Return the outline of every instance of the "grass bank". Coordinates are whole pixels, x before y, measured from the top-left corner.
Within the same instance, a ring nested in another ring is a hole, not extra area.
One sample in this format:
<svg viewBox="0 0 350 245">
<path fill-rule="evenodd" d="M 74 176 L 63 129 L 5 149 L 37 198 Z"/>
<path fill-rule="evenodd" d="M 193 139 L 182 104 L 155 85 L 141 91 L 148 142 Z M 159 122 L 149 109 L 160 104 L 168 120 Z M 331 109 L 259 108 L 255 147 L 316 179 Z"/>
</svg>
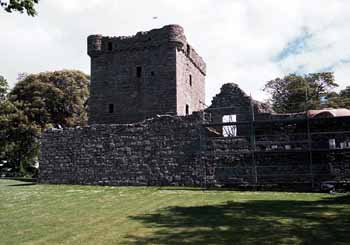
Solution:
<svg viewBox="0 0 350 245">
<path fill-rule="evenodd" d="M 11 180 L 0 180 L 0 244 L 350 244 L 350 196 L 308 193 L 258 192 L 244 192 L 212 190 L 207 191 L 198 188 L 114 187 L 51 185 L 35 185 L 34 183 Z"/>
</svg>

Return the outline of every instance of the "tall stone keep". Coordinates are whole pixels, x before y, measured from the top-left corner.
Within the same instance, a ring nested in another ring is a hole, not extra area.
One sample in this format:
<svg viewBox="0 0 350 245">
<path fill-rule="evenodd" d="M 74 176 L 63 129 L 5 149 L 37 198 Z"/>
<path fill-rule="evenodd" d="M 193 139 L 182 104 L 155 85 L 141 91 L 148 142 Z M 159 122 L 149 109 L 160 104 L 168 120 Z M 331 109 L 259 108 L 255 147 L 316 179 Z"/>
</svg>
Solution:
<svg viewBox="0 0 350 245">
<path fill-rule="evenodd" d="M 91 80 L 89 105 L 89 124 L 119 124 L 136 122 L 160 114 L 186 115 L 203 109 L 203 103 L 205 99 L 205 86 L 206 64 L 187 41 L 182 27 L 177 25 L 168 25 L 160 29 L 156 29 L 146 32 L 138 32 L 135 36 L 127 37 L 107 37 L 99 35 L 92 35 L 88 37 L 88 53 L 91 58 Z"/>
</svg>

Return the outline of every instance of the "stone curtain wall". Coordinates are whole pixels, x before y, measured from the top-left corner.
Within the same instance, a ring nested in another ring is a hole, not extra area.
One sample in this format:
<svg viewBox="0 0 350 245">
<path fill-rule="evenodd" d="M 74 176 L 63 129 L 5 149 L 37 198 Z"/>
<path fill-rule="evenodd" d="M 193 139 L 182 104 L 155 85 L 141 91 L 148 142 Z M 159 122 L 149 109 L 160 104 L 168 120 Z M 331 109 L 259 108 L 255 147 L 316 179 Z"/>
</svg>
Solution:
<svg viewBox="0 0 350 245">
<path fill-rule="evenodd" d="M 142 123 L 126 125 L 96 125 L 83 128 L 71 129 L 52 129 L 45 132 L 42 138 L 39 181 L 42 183 L 73 184 L 114 185 L 152 185 L 156 186 L 167 185 L 177 185 L 200 186 L 204 185 L 205 172 L 206 168 L 202 165 L 200 160 L 197 156 L 200 151 L 200 127 L 197 120 L 193 117 L 180 117 L 162 116 Z"/>
<path fill-rule="evenodd" d="M 73 184 L 114 185 L 143 185 L 162 186 L 166 185 L 185 186 L 243 186 L 247 185 L 270 186 L 280 185 L 287 186 L 292 190 L 311 189 L 312 182 L 316 188 L 322 181 L 335 180 L 350 180 L 350 149 L 339 149 L 340 142 L 349 140 L 348 135 L 335 133 L 326 137 L 324 134 L 313 136 L 312 164 L 310 164 L 310 157 L 307 144 L 301 143 L 288 151 L 280 148 L 273 150 L 258 149 L 252 153 L 249 137 L 211 137 L 210 133 L 202 124 L 202 113 L 186 117 L 162 116 L 139 123 L 126 125 L 96 125 L 83 128 L 69 129 L 52 129 L 45 132 L 42 139 L 39 181 L 43 183 Z M 332 130 L 340 132 L 346 129 L 350 122 L 350 117 L 310 121 L 312 132 Z M 328 138 L 335 138 L 337 143 L 337 149 L 329 150 Z M 275 136 L 270 144 L 277 144 L 278 140 Z"/>
</svg>

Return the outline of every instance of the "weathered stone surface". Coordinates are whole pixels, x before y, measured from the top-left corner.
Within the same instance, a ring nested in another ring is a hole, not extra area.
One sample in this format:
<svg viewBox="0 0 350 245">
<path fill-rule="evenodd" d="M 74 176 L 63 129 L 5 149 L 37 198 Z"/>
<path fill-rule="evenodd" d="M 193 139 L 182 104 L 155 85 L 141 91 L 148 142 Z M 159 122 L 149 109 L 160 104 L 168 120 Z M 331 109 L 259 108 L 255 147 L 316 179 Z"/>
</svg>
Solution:
<svg viewBox="0 0 350 245">
<path fill-rule="evenodd" d="M 350 180 L 350 149 L 339 149 L 317 148 L 311 151 L 312 163 L 310 159 L 310 154 L 306 147 L 300 149 L 252 150 L 250 139 L 242 137 L 210 137 L 210 132 L 203 127 L 202 114 L 195 114 L 187 117 L 171 116 L 162 116 L 139 123 L 122 125 L 94 125 L 83 128 L 69 129 L 52 129 L 45 132 L 42 139 L 39 182 L 45 183 L 87 184 L 108 185 L 149 185 L 160 186 L 164 185 L 205 186 L 219 185 L 226 186 L 259 185 L 258 186 L 289 184 L 293 190 L 298 185 L 303 185 L 311 188 L 312 183 L 317 187 L 321 181 L 332 180 Z M 348 125 L 350 118 L 325 119 L 324 125 L 318 119 L 316 124 L 326 131 L 326 122 L 333 127 L 332 119 L 338 121 L 338 125 Z M 337 145 L 347 137 L 337 137 Z M 316 125 L 311 123 L 311 128 L 316 131 Z M 278 128 L 273 130 L 278 136 Z M 274 144 L 276 137 L 270 143 Z"/>
<path fill-rule="evenodd" d="M 182 117 L 163 116 L 137 124 L 123 125 L 97 125 L 74 129 L 49 130 L 44 133 L 42 140 L 40 167 L 40 183 L 97 184 L 112 185 L 182 185 L 199 186 L 204 184 L 205 169 L 197 156 L 200 151 L 200 128 L 199 123 L 194 116 Z"/>
<path fill-rule="evenodd" d="M 205 97 L 205 82 L 206 66 L 204 61 L 188 43 L 184 34 L 183 28 L 177 25 L 170 25 L 159 29 L 152 30 L 148 32 L 140 32 L 131 37 L 104 37 L 100 35 L 93 35 L 88 37 L 88 53 L 91 58 L 91 80 L 89 106 L 89 124 L 120 123 L 131 123 L 141 121 L 159 114 L 186 115 L 186 105 L 188 105 L 188 113 L 202 110 Z"/>
</svg>

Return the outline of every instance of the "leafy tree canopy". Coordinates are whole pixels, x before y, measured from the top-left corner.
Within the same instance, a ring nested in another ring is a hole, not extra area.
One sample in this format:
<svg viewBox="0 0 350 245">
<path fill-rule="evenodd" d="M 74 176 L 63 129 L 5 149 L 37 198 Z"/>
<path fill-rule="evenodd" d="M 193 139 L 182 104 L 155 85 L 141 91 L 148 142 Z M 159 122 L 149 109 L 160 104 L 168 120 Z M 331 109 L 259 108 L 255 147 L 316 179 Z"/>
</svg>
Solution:
<svg viewBox="0 0 350 245">
<path fill-rule="evenodd" d="M 347 87 L 339 92 L 339 95 L 334 97 L 334 103 L 336 103 L 338 107 L 342 107 L 345 108 L 350 109 L 350 86 L 347 86 Z"/>
<path fill-rule="evenodd" d="M 36 160 L 38 153 L 38 137 L 41 130 L 35 126 L 31 124 L 25 114 L 14 104 L 7 100 L 0 104 L 0 162 L 3 168 L 10 168 L 14 172 L 26 173 Z"/>
<path fill-rule="evenodd" d="M 7 81 L 4 77 L 0 75 L 0 103 L 5 100 L 7 92 L 8 92 L 8 85 Z"/>
<path fill-rule="evenodd" d="M 4 100 L 0 101 L 0 162 L 3 168 L 8 168 L 15 172 L 24 174 L 35 171 L 32 167 L 38 160 L 39 138 L 43 130 L 52 126 L 72 127 L 79 125 L 85 125 L 87 121 L 87 114 L 84 106 L 89 94 L 89 77 L 85 74 L 79 71 L 71 70 L 62 70 L 64 71 L 48 72 L 23 76 L 21 79 L 7 96 L 4 96 Z M 3 88 L 7 84 L 5 80 Z"/>
<path fill-rule="evenodd" d="M 342 97 L 350 98 L 350 86 L 347 86 L 345 89 L 340 91 L 339 95 Z"/>
<path fill-rule="evenodd" d="M 38 4 L 39 0 L 0 0 L 0 6 L 4 8 L 5 11 L 10 12 L 17 11 L 21 13 L 22 13 L 25 11 L 30 16 L 34 16 L 38 13 L 37 12 L 35 9 L 35 5 Z"/>
<path fill-rule="evenodd" d="M 325 72 L 323 73 L 314 73 L 301 76 L 302 75 L 291 74 L 283 78 L 279 78 L 270 81 L 265 84 L 264 90 L 270 94 L 270 102 L 275 111 L 281 113 L 288 113 L 299 112 L 311 109 L 318 109 L 326 106 L 324 98 L 332 97 L 333 89 L 338 86 L 334 78 L 334 74 L 329 72 Z"/>
<path fill-rule="evenodd" d="M 36 74 L 26 76 L 23 80 L 19 81 L 9 95 L 9 100 L 18 104 L 30 121 L 38 125 L 43 129 L 54 126 L 70 127 L 80 125 L 85 125 L 87 121 L 87 114 L 84 106 L 89 94 L 89 77 L 85 74 L 79 71 L 73 70 L 62 70 L 64 71 L 47 72 Z"/>
</svg>

